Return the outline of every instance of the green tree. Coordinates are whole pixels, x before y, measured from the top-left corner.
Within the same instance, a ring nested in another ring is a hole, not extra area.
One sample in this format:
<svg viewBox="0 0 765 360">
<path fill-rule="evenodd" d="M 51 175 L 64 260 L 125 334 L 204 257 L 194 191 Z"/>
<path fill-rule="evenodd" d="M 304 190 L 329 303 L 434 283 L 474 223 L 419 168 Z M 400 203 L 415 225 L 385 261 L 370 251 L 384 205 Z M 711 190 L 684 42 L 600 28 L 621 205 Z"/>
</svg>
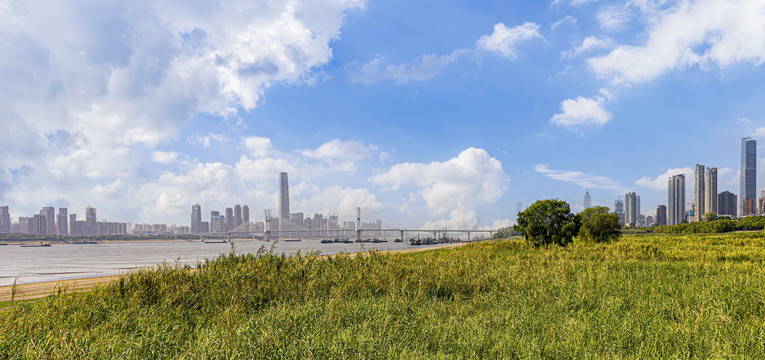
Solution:
<svg viewBox="0 0 765 360">
<path fill-rule="evenodd" d="M 564 246 L 572 242 L 573 237 L 577 235 L 579 228 L 578 218 L 570 212 L 570 206 L 564 201 L 553 199 L 539 200 L 523 211 L 518 214 L 517 225 L 514 226 L 514 230 L 523 234 L 525 239 L 530 243 L 537 247 L 542 246 L 546 248 L 551 244 L 556 244 Z"/>
<path fill-rule="evenodd" d="M 609 208 L 601 206 L 596 206 L 586 209 L 578 214 L 581 223 L 581 227 L 579 233 L 579 237 L 585 241 L 590 241 L 598 243 L 607 243 L 618 240 L 621 235 L 621 227 L 619 224 L 619 215 L 615 213 L 609 213 Z"/>
<path fill-rule="evenodd" d="M 703 213 L 702 220 L 704 222 L 709 222 L 717 220 L 718 217 L 716 213 L 711 211 L 704 214 Z"/>
</svg>

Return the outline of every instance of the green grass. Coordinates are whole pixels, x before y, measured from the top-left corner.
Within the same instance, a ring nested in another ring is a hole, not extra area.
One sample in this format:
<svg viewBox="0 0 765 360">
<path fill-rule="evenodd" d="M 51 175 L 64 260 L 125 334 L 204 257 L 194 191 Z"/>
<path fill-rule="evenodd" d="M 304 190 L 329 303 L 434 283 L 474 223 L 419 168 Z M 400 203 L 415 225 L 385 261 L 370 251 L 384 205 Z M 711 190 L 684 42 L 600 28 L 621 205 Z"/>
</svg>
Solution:
<svg viewBox="0 0 765 360">
<path fill-rule="evenodd" d="M 0 358 L 176 358 L 195 359 L 218 358 L 564 358 L 765 358 L 765 234 L 759 232 L 712 235 L 629 235 L 610 245 L 575 244 L 566 248 L 535 249 L 518 240 L 479 243 L 453 250 L 363 257 L 341 256 L 334 258 L 286 257 L 263 253 L 246 256 L 226 256 L 204 264 L 194 273 L 167 265 L 151 271 L 140 271 L 110 285 L 87 293 L 63 294 L 0 311 Z"/>
</svg>

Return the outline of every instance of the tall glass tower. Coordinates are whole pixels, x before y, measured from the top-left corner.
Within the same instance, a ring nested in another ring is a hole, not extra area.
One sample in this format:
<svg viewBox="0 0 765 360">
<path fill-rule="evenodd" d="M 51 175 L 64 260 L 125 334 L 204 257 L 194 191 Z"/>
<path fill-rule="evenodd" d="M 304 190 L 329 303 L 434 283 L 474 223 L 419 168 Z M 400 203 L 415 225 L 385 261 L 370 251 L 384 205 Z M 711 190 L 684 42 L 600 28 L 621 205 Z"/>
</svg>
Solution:
<svg viewBox="0 0 765 360">
<path fill-rule="evenodd" d="M 750 137 L 744 137 L 741 141 L 741 164 L 740 179 L 739 212 L 740 216 L 745 216 L 754 214 L 756 209 L 755 202 L 756 204 L 756 140 Z"/>
<path fill-rule="evenodd" d="M 289 195 L 288 176 L 286 172 L 281 172 L 280 175 L 279 198 L 279 222 L 280 230 L 286 230 L 286 226 L 289 220 L 290 209 L 289 208 Z M 283 223 L 285 226 L 282 226 Z"/>
</svg>

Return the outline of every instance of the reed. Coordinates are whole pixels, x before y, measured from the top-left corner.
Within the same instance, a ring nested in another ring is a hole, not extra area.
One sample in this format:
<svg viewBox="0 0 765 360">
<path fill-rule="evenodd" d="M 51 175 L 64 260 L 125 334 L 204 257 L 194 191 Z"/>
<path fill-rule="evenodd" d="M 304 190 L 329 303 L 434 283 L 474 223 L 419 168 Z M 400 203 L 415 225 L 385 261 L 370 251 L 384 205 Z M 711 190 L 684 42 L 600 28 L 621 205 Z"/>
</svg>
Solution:
<svg viewBox="0 0 765 360">
<path fill-rule="evenodd" d="M 405 254 L 343 255 L 325 258 L 308 255 L 282 256 L 265 250 L 249 255 L 223 255 L 192 270 L 166 263 L 149 270 L 136 271 L 109 285 L 82 294 L 63 290 L 40 302 L 19 304 L 0 312 L 0 358 L 136 358 L 408 358 L 765 358 L 765 234 L 759 232 L 706 235 L 625 235 L 620 241 L 606 245 L 576 243 L 564 248 L 536 249 L 519 240 L 501 240 L 472 244 L 458 249 Z"/>
</svg>

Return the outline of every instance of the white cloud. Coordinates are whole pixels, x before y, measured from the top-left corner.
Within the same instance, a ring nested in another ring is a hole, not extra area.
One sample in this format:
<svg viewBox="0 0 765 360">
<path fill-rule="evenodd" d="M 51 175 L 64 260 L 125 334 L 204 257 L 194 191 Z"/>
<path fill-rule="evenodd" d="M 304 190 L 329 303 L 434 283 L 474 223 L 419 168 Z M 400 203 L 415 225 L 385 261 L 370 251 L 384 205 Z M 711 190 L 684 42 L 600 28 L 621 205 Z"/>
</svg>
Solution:
<svg viewBox="0 0 765 360">
<path fill-rule="evenodd" d="M 567 99 L 562 101 L 560 105 L 562 113 L 556 114 L 550 119 L 551 123 L 560 126 L 571 129 L 581 125 L 586 125 L 590 124 L 599 125 L 603 125 L 612 119 L 612 114 L 602 107 L 604 99 L 600 97 L 592 98 L 585 98 L 580 96 L 575 99 Z"/>
<path fill-rule="evenodd" d="M 268 155 L 272 148 L 272 146 L 270 138 L 261 137 L 255 136 L 246 137 L 241 140 L 243 144 L 250 152 L 252 156 L 257 157 L 263 157 Z"/>
<path fill-rule="evenodd" d="M 152 154 L 152 161 L 162 164 L 168 164 L 176 161 L 180 154 L 177 152 L 153 151 Z"/>
<path fill-rule="evenodd" d="M 321 146 L 316 149 L 299 151 L 302 155 L 307 157 L 324 160 L 346 160 L 357 161 L 369 157 L 374 149 L 374 146 L 366 146 L 357 141 L 343 141 L 338 139 L 334 139 L 321 145 Z"/>
<path fill-rule="evenodd" d="M 632 16 L 628 6 L 611 5 L 599 9 L 596 15 L 596 18 L 601 28 L 607 31 L 618 31 L 624 28 L 625 24 L 630 20 Z"/>
<path fill-rule="evenodd" d="M 599 49 L 608 48 L 612 46 L 613 40 L 608 37 L 602 37 L 588 36 L 583 40 L 581 44 L 572 49 L 561 52 L 561 56 L 565 58 L 575 57 L 588 52 Z"/>
<path fill-rule="evenodd" d="M 535 38 L 543 38 L 539 31 L 539 25 L 529 22 L 525 23 L 511 28 L 502 23 L 495 24 L 492 34 L 483 36 L 476 42 L 477 48 L 486 50 L 499 52 L 504 56 L 511 59 L 517 58 L 516 45 L 523 41 Z"/>
<path fill-rule="evenodd" d="M 590 58 L 588 62 L 593 71 L 600 76 L 621 84 L 633 84 L 649 81 L 669 71 L 697 66 L 705 70 L 711 65 L 722 67 L 741 62 L 747 62 L 758 66 L 765 61 L 765 3 L 758 0 L 700 0 L 692 2 L 684 1 L 678 3 L 674 8 L 658 12 L 648 29 L 645 44 L 641 46 L 622 45 L 617 47 L 607 55 Z"/>
<path fill-rule="evenodd" d="M 190 120 L 200 114 L 211 114 L 213 121 L 236 118 L 239 111 L 252 109 L 258 105 L 267 89 L 274 84 L 299 84 L 311 81 L 316 69 L 331 60 L 330 42 L 337 37 L 347 11 L 364 7 L 363 1 L 354 0 L 258 1 L 242 2 L 230 0 L 141 2 L 87 2 L 64 0 L 40 6 L 22 0 L 0 8 L 0 100 L 0 115 L 7 130 L 0 134 L 4 150 L 0 155 L 0 200 L 26 199 L 18 203 L 16 212 L 32 213 L 41 203 L 54 201 L 61 205 L 87 203 L 105 208 L 114 198 L 127 202 L 115 208 L 135 211 L 138 203 L 128 196 L 156 176 L 145 172 L 142 166 L 149 161 L 170 162 L 172 154 L 152 151 L 156 145 L 176 138 Z M 123 188 L 109 195 L 92 193 L 92 188 L 114 183 L 119 178 Z M 212 140 L 221 141 L 216 134 L 189 136 L 189 141 L 209 148 Z M 30 192 L 31 184 L 46 191 Z"/>
<path fill-rule="evenodd" d="M 570 5 L 574 6 L 578 6 L 589 3 L 596 2 L 599 0 L 556 0 L 551 3 L 551 7 L 554 6 L 558 6 L 560 5 L 568 2 Z"/>
<path fill-rule="evenodd" d="M 434 221 L 427 221 L 422 225 L 422 229 L 431 230 L 447 229 L 464 230 L 469 230 L 476 229 L 480 221 L 479 217 L 475 211 L 452 210 L 449 215 L 449 218 L 442 219 Z"/>
<path fill-rule="evenodd" d="M 546 164 L 538 164 L 534 166 L 534 171 L 544 175 L 551 179 L 559 181 L 572 183 L 586 189 L 602 189 L 613 190 L 619 193 L 624 193 L 629 192 L 630 188 L 622 185 L 617 181 L 607 177 L 579 171 L 565 170 L 558 170 L 550 169 Z"/>
<path fill-rule="evenodd" d="M 551 30 L 555 30 L 562 25 L 566 24 L 575 25 L 577 24 L 577 19 L 571 16 L 572 15 L 568 15 L 563 18 L 562 18 L 551 24 Z"/>
<path fill-rule="evenodd" d="M 765 127 L 761 127 L 756 129 L 749 134 L 754 137 L 761 138 L 765 137 Z"/>
<path fill-rule="evenodd" d="M 434 215 L 440 215 L 458 210 L 464 212 L 468 212 L 478 205 L 493 202 L 501 198 L 507 186 L 508 178 L 503 171 L 501 162 L 488 154 L 484 149 L 468 148 L 455 157 L 444 162 L 418 163 L 405 163 L 394 165 L 385 172 L 374 176 L 369 180 L 375 184 L 388 187 L 393 190 L 399 190 L 402 186 L 411 184 L 418 188 L 417 195 L 424 202 L 427 209 Z"/>
<path fill-rule="evenodd" d="M 691 181 L 692 183 L 695 170 L 690 167 L 684 167 L 682 168 L 671 168 L 664 172 L 664 173 L 652 178 L 645 176 L 635 181 L 635 185 L 638 186 L 651 188 L 657 190 L 667 190 L 669 178 L 672 176 L 680 174 L 685 174 L 686 182 Z"/>
<path fill-rule="evenodd" d="M 382 57 L 378 57 L 363 65 L 356 73 L 351 76 L 352 82 L 374 83 L 383 80 L 392 80 L 397 83 L 402 84 L 411 81 L 421 81 L 430 79 L 437 75 L 467 51 L 464 50 L 456 50 L 450 54 L 444 55 L 436 55 L 432 54 L 422 55 L 417 61 L 407 64 L 392 64 L 386 59 Z"/>
<path fill-rule="evenodd" d="M 372 212 L 379 211 L 383 206 L 377 199 L 368 189 L 344 187 L 337 185 L 333 185 L 317 191 L 311 196 L 297 204 L 300 208 L 307 209 L 312 209 L 315 211 L 325 213 L 329 210 L 336 210 L 342 217 L 355 217 L 355 211 L 356 207 L 361 207 L 363 212 Z"/>
</svg>

